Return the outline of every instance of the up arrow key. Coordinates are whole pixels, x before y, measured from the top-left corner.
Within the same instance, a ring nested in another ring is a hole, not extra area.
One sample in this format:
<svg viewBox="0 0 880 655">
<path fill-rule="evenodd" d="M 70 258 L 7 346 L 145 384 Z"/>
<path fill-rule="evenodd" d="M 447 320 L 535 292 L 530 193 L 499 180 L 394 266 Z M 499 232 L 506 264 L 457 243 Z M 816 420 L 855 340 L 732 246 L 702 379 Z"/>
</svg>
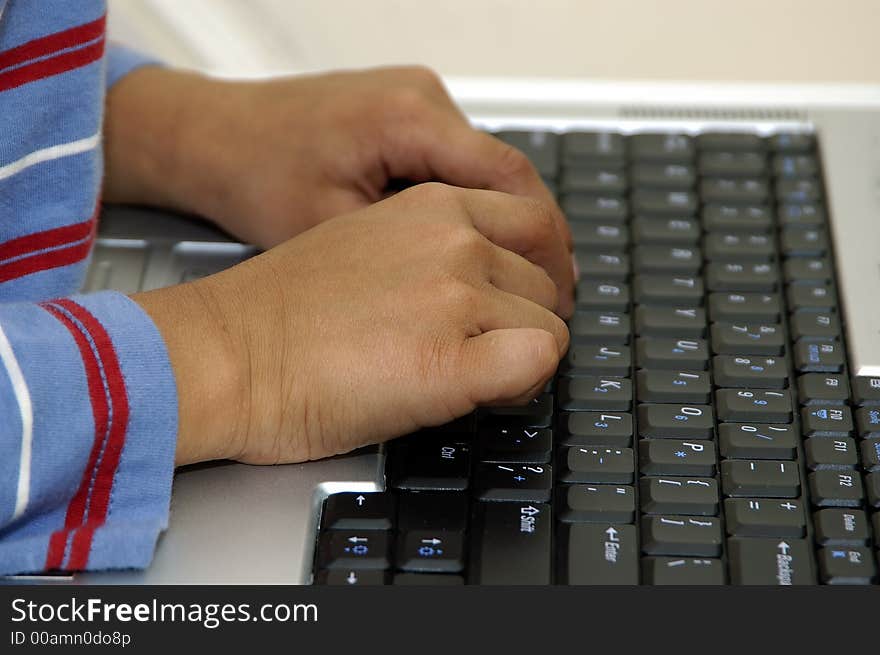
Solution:
<svg viewBox="0 0 880 655">
<path fill-rule="evenodd" d="M 357 575 L 356 575 L 354 571 L 350 571 L 349 575 L 346 579 L 346 580 L 349 585 L 353 585 L 357 583 L 358 581 Z"/>
<path fill-rule="evenodd" d="M 614 527 L 610 527 L 605 531 L 608 536 L 608 540 L 611 541 L 619 541 L 617 537 L 618 532 Z"/>
<path fill-rule="evenodd" d="M 360 495 L 356 497 L 356 499 L 358 506 L 362 506 L 364 501 L 365 501 L 365 497 L 362 495 Z"/>
<path fill-rule="evenodd" d="M 789 544 L 784 541 L 780 541 L 782 542 L 779 542 L 778 547 L 780 551 L 783 555 L 787 555 L 790 548 Z"/>
</svg>

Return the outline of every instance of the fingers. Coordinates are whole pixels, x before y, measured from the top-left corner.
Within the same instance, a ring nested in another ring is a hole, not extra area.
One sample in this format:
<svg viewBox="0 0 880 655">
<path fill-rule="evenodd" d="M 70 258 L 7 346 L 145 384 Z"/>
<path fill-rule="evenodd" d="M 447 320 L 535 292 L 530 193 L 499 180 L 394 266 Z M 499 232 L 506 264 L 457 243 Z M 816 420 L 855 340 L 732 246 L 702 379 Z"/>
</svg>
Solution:
<svg viewBox="0 0 880 655">
<path fill-rule="evenodd" d="M 520 256 L 508 250 L 492 244 L 491 249 L 492 254 L 489 269 L 489 282 L 500 290 L 526 299 L 551 311 L 555 311 L 558 305 L 559 297 L 558 288 L 543 269 Z"/>
<path fill-rule="evenodd" d="M 518 328 L 538 328 L 552 335 L 555 339 L 557 351 L 557 363 L 567 350 L 569 343 L 569 332 L 563 320 L 550 310 L 521 296 L 495 289 L 491 289 L 481 301 L 480 306 L 474 317 L 479 330 L 484 333 L 496 330 Z"/>
</svg>

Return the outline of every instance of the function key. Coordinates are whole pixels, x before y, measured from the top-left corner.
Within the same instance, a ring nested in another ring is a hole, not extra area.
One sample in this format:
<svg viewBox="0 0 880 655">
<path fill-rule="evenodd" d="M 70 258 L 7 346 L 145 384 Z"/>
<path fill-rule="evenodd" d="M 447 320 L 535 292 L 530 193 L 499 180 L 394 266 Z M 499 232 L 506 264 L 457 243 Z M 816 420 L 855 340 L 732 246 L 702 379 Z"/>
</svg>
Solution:
<svg viewBox="0 0 880 655">
<path fill-rule="evenodd" d="M 812 282 L 808 283 L 789 285 L 787 297 L 790 310 L 805 309 L 812 309 L 818 311 L 833 311 L 837 305 L 836 295 L 832 286 L 826 283 Z"/>
<path fill-rule="evenodd" d="M 523 152 L 529 159 L 543 178 L 548 179 L 554 179 L 558 173 L 559 163 L 559 148 L 560 136 L 554 133 L 545 131 L 525 131 L 510 130 L 494 133 L 496 137 Z"/>
<path fill-rule="evenodd" d="M 854 469 L 858 464 L 858 454 L 855 440 L 848 437 L 827 438 L 813 437 L 805 440 L 806 463 L 809 470 L 843 470 Z"/>
<path fill-rule="evenodd" d="M 779 220 L 781 225 L 787 227 L 794 227 L 815 228 L 824 225 L 826 221 L 825 211 L 820 205 L 808 203 L 782 203 L 779 207 Z"/>
<path fill-rule="evenodd" d="M 754 177 L 765 175 L 767 168 L 767 160 L 763 153 L 749 152 L 719 151 L 715 152 L 704 152 L 699 156 L 698 165 L 701 174 L 705 176 Z"/>
<path fill-rule="evenodd" d="M 804 153 L 814 150 L 815 144 L 815 138 L 813 134 L 805 133 L 779 133 L 771 135 L 768 139 L 768 142 L 771 148 L 777 152 L 794 153 Z"/>
<path fill-rule="evenodd" d="M 806 341 L 830 341 L 839 340 L 841 332 L 839 320 L 836 314 L 803 309 L 795 311 L 791 316 L 790 323 L 792 339 L 797 340 L 802 339 Z"/>
<path fill-rule="evenodd" d="M 756 134 L 747 133 L 725 132 L 705 132 L 696 137 L 697 146 L 700 150 L 709 151 L 729 151 L 733 152 L 744 151 L 763 152 L 766 146 L 762 137 Z"/>
<path fill-rule="evenodd" d="M 864 490 L 860 475 L 855 471 L 818 470 L 809 474 L 810 494 L 813 504 L 819 507 L 843 507 L 860 508 L 864 499 Z"/>
<path fill-rule="evenodd" d="M 630 137 L 630 152 L 633 159 L 638 160 L 665 161 L 689 161 L 693 159 L 695 152 L 695 146 L 693 138 L 684 134 L 638 134 Z"/>
<path fill-rule="evenodd" d="M 697 176 L 695 168 L 689 164 L 651 164 L 643 163 L 633 165 L 630 174 L 633 187 L 639 187 L 665 189 L 690 189 L 695 185 Z"/>
<path fill-rule="evenodd" d="M 817 257 L 811 258 L 798 257 L 785 260 L 784 267 L 784 275 L 787 283 L 792 284 L 818 282 L 823 283 L 832 281 L 832 271 L 830 261 L 824 257 Z"/>
<path fill-rule="evenodd" d="M 839 406 L 824 404 L 817 404 L 802 408 L 801 413 L 802 430 L 805 437 L 846 437 L 851 435 L 854 429 L 852 416 L 849 408 L 845 406 Z"/>
<path fill-rule="evenodd" d="M 783 179 L 776 182 L 776 196 L 779 203 L 804 203 L 811 204 L 815 203 L 822 197 L 821 188 L 819 182 L 815 180 L 801 179 Z"/>
<path fill-rule="evenodd" d="M 838 374 L 826 374 L 810 373 L 798 377 L 798 392 L 799 400 L 802 405 L 844 405 L 848 402 L 850 395 L 849 383 L 845 376 Z"/>
<path fill-rule="evenodd" d="M 810 155 L 791 155 L 779 154 L 773 157 L 772 167 L 774 174 L 779 177 L 788 178 L 814 177 L 818 175 L 819 169 L 817 159 Z"/>
<path fill-rule="evenodd" d="M 843 369 L 844 357 L 839 343 L 831 342 L 809 342 L 801 340 L 795 343 L 794 352 L 794 366 L 800 373 L 818 372 L 837 373 Z"/>
<path fill-rule="evenodd" d="M 772 230 L 774 217 L 771 209 L 765 205 L 735 205 L 719 203 L 709 203 L 704 206 L 702 213 L 702 223 L 707 231 L 768 232 Z"/>
<path fill-rule="evenodd" d="M 783 227 L 780 233 L 780 247 L 784 255 L 790 257 L 822 257 L 829 251 L 829 245 L 824 229 L 817 228 Z"/>
<path fill-rule="evenodd" d="M 570 132 L 562 135 L 562 155 L 563 165 L 567 167 L 581 166 L 586 163 L 607 162 L 623 163 L 626 152 L 626 144 L 622 135 L 617 133 L 603 132 Z"/>
</svg>

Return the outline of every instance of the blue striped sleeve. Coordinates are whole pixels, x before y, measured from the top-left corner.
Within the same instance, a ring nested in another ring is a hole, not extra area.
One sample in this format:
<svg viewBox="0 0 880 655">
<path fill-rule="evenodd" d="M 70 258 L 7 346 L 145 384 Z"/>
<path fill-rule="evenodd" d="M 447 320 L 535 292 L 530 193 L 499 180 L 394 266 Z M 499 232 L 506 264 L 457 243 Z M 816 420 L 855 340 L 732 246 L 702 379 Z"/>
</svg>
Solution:
<svg viewBox="0 0 880 655">
<path fill-rule="evenodd" d="M 148 56 L 127 47 L 114 43 L 109 43 L 107 50 L 107 55 L 106 86 L 108 89 L 112 86 L 124 76 L 140 67 L 147 65 L 160 65 L 160 62 L 154 58 Z"/>
<path fill-rule="evenodd" d="M 102 292 L 39 303 L 0 303 L 0 505 L 0 574 L 146 567 L 150 562 L 158 535 L 167 526 L 177 430 L 176 387 L 165 345 L 151 320 L 136 303 L 118 292 Z"/>
</svg>

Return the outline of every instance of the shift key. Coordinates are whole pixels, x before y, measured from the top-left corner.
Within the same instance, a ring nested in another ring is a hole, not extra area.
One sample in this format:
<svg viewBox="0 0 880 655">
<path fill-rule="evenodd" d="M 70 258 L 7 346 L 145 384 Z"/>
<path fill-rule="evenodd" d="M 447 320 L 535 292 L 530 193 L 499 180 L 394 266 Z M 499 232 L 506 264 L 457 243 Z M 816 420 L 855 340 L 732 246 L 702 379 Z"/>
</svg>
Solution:
<svg viewBox="0 0 880 655">
<path fill-rule="evenodd" d="M 470 584 L 489 585 L 549 585 L 552 581 L 552 563 L 551 540 L 553 522 L 550 506 L 542 503 L 480 502 L 477 507 L 471 529 L 474 543 Z"/>
<path fill-rule="evenodd" d="M 572 524 L 562 527 L 562 582 L 569 585 L 637 585 L 639 581 L 638 543 L 635 525 L 599 524 Z"/>
</svg>

